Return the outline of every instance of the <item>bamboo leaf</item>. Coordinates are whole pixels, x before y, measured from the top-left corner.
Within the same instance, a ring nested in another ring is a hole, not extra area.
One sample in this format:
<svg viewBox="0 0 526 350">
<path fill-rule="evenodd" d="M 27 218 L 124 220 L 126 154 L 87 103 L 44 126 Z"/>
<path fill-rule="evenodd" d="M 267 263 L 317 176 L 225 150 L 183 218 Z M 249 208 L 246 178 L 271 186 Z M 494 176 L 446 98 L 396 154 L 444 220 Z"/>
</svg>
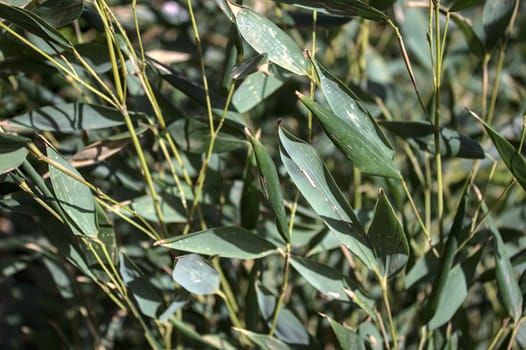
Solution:
<svg viewBox="0 0 526 350">
<path fill-rule="evenodd" d="M 10 6 L 1 2 L 0 3 L 0 17 L 20 26 L 22 28 L 44 39 L 49 43 L 58 45 L 56 51 L 60 51 L 57 49 L 63 49 L 72 48 L 71 44 L 61 33 L 56 30 L 49 24 L 40 17 L 28 10 L 21 8 Z"/>
<path fill-rule="evenodd" d="M 96 217 L 95 201 L 93 195 L 87 186 L 52 166 L 49 169 L 50 179 L 57 202 L 66 215 L 65 219 L 68 225 L 76 235 L 84 235 L 90 237 L 96 237 L 98 233 L 98 227 Z M 47 151 L 48 157 L 70 171 L 72 173 L 81 178 L 81 174 L 68 162 L 52 148 L 48 146 Z"/>
<path fill-rule="evenodd" d="M 451 12 L 459 11 L 479 4 L 483 1 L 480 0 L 458 0 L 454 1 L 449 10 Z"/>
<path fill-rule="evenodd" d="M 454 266 L 449 271 L 446 282 L 443 288 L 443 293 L 441 293 L 435 313 L 429 322 L 427 326 L 431 329 L 435 329 L 451 321 L 451 319 L 461 306 L 466 298 L 474 276 L 475 270 L 481 256 L 482 250 L 480 250 L 463 262 Z"/>
<path fill-rule="evenodd" d="M 498 40 L 503 38 L 509 24 L 515 4 L 517 0 L 486 0 L 483 11 L 482 20 L 485 34 L 486 34 L 485 42 L 487 50 L 489 51 L 494 47 Z"/>
<path fill-rule="evenodd" d="M 347 123 L 351 129 L 357 130 L 362 138 L 369 141 L 369 146 L 372 151 L 385 156 L 386 161 L 393 158 L 394 152 L 386 137 L 378 126 L 373 118 L 359 101 L 357 97 L 346 85 L 333 75 L 321 65 L 313 59 L 313 63 L 320 81 L 320 84 L 325 97 L 333 113 Z"/>
<path fill-rule="evenodd" d="M 378 148 L 378 142 L 383 142 L 378 138 L 371 138 L 370 132 L 355 128 L 332 112 L 300 93 L 297 94 L 300 100 L 314 115 L 320 123 L 326 133 L 333 142 L 349 159 L 357 169 L 366 174 L 396 178 L 400 180 L 401 176 L 396 164 L 390 156 Z"/>
<path fill-rule="evenodd" d="M 268 200 L 275 215 L 278 231 L 285 242 L 290 242 L 290 232 L 289 232 L 287 216 L 285 211 L 283 198 L 277 170 L 273 161 L 263 145 L 246 129 L 246 133 L 252 145 L 260 174 L 260 180 L 261 186 L 265 199 Z"/>
<path fill-rule="evenodd" d="M 123 252 L 120 252 L 119 261 L 120 261 L 119 272 L 125 285 L 131 292 L 141 312 L 145 315 L 151 318 L 157 319 L 162 311 L 166 309 L 166 306 L 162 297 L 161 291 L 154 287 L 143 271 Z"/>
<path fill-rule="evenodd" d="M 215 293 L 220 288 L 220 279 L 219 274 L 207 260 L 196 254 L 189 254 L 177 258 L 176 264 L 172 274 L 173 279 L 189 292 L 199 295 L 206 295 Z"/>
<path fill-rule="evenodd" d="M 57 28 L 62 27 L 72 22 L 80 16 L 83 10 L 83 0 L 55 0 L 51 1 L 47 0 L 33 11 L 48 23 Z"/>
<path fill-rule="evenodd" d="M 252 48 L 259 54 L 267 54 L 269 60 L 277 65 L 298 75 L 308 75 L 308 63 L 301 50 L 292 39 L 275 24 L 266 18 L 245 7 L 240 7 L 239 5 L 229 2 L 230 8 L 235 17 L 238 30 L 241 35 Z"/>
<path fill-rule="evenodd" d="M 0 175 L 8 172 L 15 169 L 23 163 L 27 156 L 28 152 L 25 146 L 30 140 L 26 138 L 18 136 L 7 134 L 0 132 Z"/>
<path fill-rule="evenodd" d="M 9 122 L 43 131 L 54 131 L 67 133 L 79 130 L 89 130 L 107 128 L 124 124 L 124 119 L 121 113 L 115 109 L 101 106 L 82 103 L 71 103 L 67 104 L 60 104 L 39 108 L 27 113 L 12 118 Z"/>
<path fill-rule="evenodd" d="M 522 154 L 505 138 L 494 129 L 483 121 L 474 113 L 470 111 L 471 114 L 480 121 L 489 135 L 496 147 L 501 157 L 505 164 L 525 191 L 526 191 L 526 160 Z"/>
<path fill-rule="evenodd" d="M 291 348 L 285 343 L 280 340 L 270 336 L 266 334 L 262 334 L 256 333 L 243 329 L 233 328 L 233 330 L 245 336 L 249 339 L 261 349 L 264 350 L 290 350 Z"/>
<path fill-rule="evenodd" d="M 378 260 L 378 265 L 383 268 L 379 272 L 388 277 L 393 275 L 400 271 L 405 265 L 409 258 L 409 246 L 403 228 L 386 196 L 384 191 L 380 188 L 378 199 L 376 205 L 373 219 L 368 231 L 368 235 L 374 248 L 375 254 Z"/>
<path fill-rule="evenodd" d="M 460 202 L 455 215 L 454 221 L 448 236 L 444 253 L 443 253 L 439 262 L 439 267 L 434 281 L 432 290 L 423 312 L 424 318 L 424 322 L 431 319 L 437 312 L 441 312 L 438 309 L 438 305 L 443 294 L 448 293 L 446 287 L 453 263 L 460 239 L 460 236 L 462 232 L 464 218 L 467 207 L 469 190 L 466 186 L 466 190 L 463 192 L 461 202 Z"/>
<path fill-rule="evenodd" d="M 414 145 L 420 149 L 429 153 L 435 154 L 434 128 L 430 123 L 422 121 L 382 121 L 381 125 L 385 127 L 406 141 Z M 440 137 L 440 154 L 445 157 L 474 158 L 484 158 L 484 152 L 479 143 L 474 140 L 451 129 L 447 128 L 441 127 L 439 131 Z"/>
<path fill-rule="evenodd" d="M 361 342 L 359 334 L 355 331 L 352 330 L 337 322 L 331 318 L 325 315 L 323 315 L 329 322 L 329 324 L 335 334 L 338 341 L 341 349 L 349 349 L 364 350 L 365 348 L 363 342 Z"/>
<path fill-rule="evenodd" d="M 334 235 L 372 270 L 376 265 L 375 257 L 370 247 L 370 243 L 357 217 L 335 182 L 332 176 L 312 146 L 298 139 L 281 127 L 279 131 L 280 149 L 281 158 L 286 170 L 300 192 L 314 210 L 318 214 L 328 227 L 332 229 Z"/>
<path fill-rule="evenodd" d="M 294 257 L 291 260 L 291 264 L 296 271 L 310 284 L 317 290 L 331 299 L 347 302 L 352 302 L 359 306 L 365 305 L 364 310 L 368 313 L 373 307 L 374 301 L 370 299 L 361 292 L 358 283 L 339 271 L 328 266 L 306 258 Z"/>
<path fill-rule="evenodd" d="M 287 3 L 307 8 L 341 16 L 356 16 L 375 21 L 383 21 L 388 20 L 388 17 L 382 12 L 364 2 L 357 0 L 275 0 L 278 2 L 283 3 Z"/>
<path fill-rule="evenodd" d="M 245 229 L 238 227 L 218 227 L 186 235 L 182 235 L 158 241 L 154 244 L 169 248 L 183 251 L 208 255 L 215 255 L 228 258 L 243 259 L 254 259 L 263 257 L 276 252 L 276 247 L 268 241 Z"/>
<path fill-rule="evenodd" d="M 305 346 L 310 344 L 310 336 L 302 322 L 288 309 L 286 307 L 282 307 L 279 314 L 275 331 L 275 336 L 279 339 L 287 343 L 294 344 L 298 346 Z M 276 305 L 276 298 L 268 289 L 261 285 L 257 285 L 257 297 L 258 303 L 262 317 L 270 326 Z"/>
</svg>

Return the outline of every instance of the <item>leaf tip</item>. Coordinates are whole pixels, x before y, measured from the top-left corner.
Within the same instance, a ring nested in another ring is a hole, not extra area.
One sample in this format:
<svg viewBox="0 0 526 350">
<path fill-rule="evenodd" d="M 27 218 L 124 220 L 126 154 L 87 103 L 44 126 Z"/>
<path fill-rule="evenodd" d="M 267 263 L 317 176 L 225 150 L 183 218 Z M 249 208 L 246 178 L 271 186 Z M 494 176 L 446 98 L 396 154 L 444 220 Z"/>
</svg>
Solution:
<svg viewBox="0 0 526 350">
<path fill-rule="evenodd" d="M 244 8 L 238 4 L 232 2 L 228 0 L 227 1 L 227 3 L 234 17 L 237 17 L 242 10 Z"/>
<path fill-rule="evenodd" d="M 296 96 L 300 99 L 304 98 L 305 95 L 299 91 L 295 91 Z"/>
<path fill-rule="evenodd" d="M 155 242 L 154 241 L 153 246 L 157 246 L 164 245 L 166 242 L 166 240 L 159 240 Z"/>
</svg>

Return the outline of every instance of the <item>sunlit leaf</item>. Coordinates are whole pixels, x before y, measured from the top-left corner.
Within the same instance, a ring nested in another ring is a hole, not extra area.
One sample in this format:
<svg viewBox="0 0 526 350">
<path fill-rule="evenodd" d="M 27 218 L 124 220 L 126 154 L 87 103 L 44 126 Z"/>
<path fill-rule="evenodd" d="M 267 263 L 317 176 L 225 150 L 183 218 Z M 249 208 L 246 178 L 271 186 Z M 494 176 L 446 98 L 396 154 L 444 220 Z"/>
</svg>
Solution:
<svg viewBox="0 0 526 350">
<path fill-rule="evenodd" d="M 245 113 L 247 112 L 262 102 L 280 88 L 284 83 L 285 78 L 281 75 L 275 74 L 276 70 L 272 68 L 270 76 L 260 72 L 256 72 L 248 76 L 239 86 L 233 96 L 232 102 L 240 113 Z"/>
<path fill-rule="evenodd" d="M 56 197 L 57 203 L 66 215 L 65 220 L 74 233 L 78 235 L 85 235 L 91 237 L 96 237 L 98 233 L 98 229 L 95 210 L 95 201 L 93 195 L 90 190 L 86 185 L 71 177 L 55 167 L 51 166 L 49 168 L 50 178 L 54 194 Z M 68 162 L 52 148 L 48 146 L 47 151 L 48 157 L 78 177 L 82 178 L 81 174 Z"/>
<path fill-rule="evenodd" d="M 322 126 L 328 136 L 334 143 L 351 161 L 354 166 L 364 173 L 374 175 L 397 178 L 402 178 L 396 164 L 388 154 L 383 153 L 383 148 L 378 148 L 377 143 L 381 141 L 376 137 L 372 138 L 370 133 L 361 129 L 357 129 L 352 126 L 341 118 L 337 116 L 331 111 L 318 104 L 308 97 L 300 93 L 297 93 L 302 103 L 311 111 Z"/>
<path fill-rule="evenodd" d="M 239 6 L 233 3 L 229 3 L 230 8 L 235 17 L 238 30 L 247 43 L 254 48 L 255 51 L 261 54 L 267 54 L 269 60 L 287 70 L 299 75 L 308 75 L 308 63 L 303 53 L 293 40 L 275 24 L 266 18 L 247 8 Z"/>
<path fill-rule="evenodd" d="M 177 258 L 176 264 L 172 274 L 173 279 L 189 292 L 200 295 L 214 294 L 219 289 L 220 283 L 219 274 L 207 260 L 196 254 L 189 254 Z"/>
<path fill-rule="evenodd" d="M 368 146 L 372 151 L 381 155 L 385 158 L 384 162 L 388 162 L 392 160 L 394 152 L 386 137 L 378 126 L 373 118 L 359 101 L 357 97 L 347 86 L 315 60 L 312 60 L 319 78 L 322 91 L 333 113 L 348 124 L 350 128 L 359 131 L 352 137 L 357 138 L 361 138 L 368 141 Z"/>
<path fill-rule="evenodd" d="M 366 264 L 371 270 L 376 264 L 374 254 L 370 247 L 370 243 L 356 215 L 316 151 L 312 146 L 298 139 L 281 127 L 279 133 L 281 159 L 290 177 L 303 196 L 314 210 L 331 229 L 338 239 L 344 244 Z"/>
<path fill-rule="evenodd" d="M 238 227 L 218 227 L 190 234 L 178 236 L 155 242 L 157 245 L 161 245 L 172 249 L 208 255 L 217 255 L 222 257 L 242 259 L 254 259 L 269 255 L 276 251 L 276 247 L 268 241 L 245 229 Z"/>
</svg>

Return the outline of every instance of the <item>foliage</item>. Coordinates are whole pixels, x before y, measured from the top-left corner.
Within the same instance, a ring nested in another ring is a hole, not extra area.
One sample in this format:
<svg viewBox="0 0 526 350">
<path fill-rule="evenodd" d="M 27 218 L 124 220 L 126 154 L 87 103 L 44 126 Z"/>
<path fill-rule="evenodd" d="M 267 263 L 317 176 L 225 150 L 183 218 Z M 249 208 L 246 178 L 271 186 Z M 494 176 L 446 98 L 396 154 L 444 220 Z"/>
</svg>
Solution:
<svg viewBox="0 0 526 350">
<path fill-rule="evenodd" d="M 451 1 L 361 0 L 252 0 L 239 4 L 225 0 L 208 1 L 2 0 L 0 4 L 0 236 L 2 348 L 52 348 L 371 349 L 517 349 L 526 347 L 524 314 L 526 230 L 525 87 L 525 11 L 519 0 Z"/>
</svg>

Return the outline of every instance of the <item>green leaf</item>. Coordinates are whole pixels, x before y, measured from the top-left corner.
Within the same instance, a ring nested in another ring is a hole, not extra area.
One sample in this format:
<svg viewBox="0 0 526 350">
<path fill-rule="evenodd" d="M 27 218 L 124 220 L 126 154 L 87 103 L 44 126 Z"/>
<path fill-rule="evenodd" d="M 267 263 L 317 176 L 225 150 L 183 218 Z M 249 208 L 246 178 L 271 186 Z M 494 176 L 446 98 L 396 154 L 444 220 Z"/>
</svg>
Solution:
<svg viewBox="0 0 526 350">
<path fill-rule="evenodd" d="M 23 163 L 27 156 L 28 152 L 25 146 L 30 140 L 26 138 L 18 136 L 7 134 L 0 132 L 0 175 L 8 172 L 15 169 Z"/>
<path fill-rule="evenodd" d="M 96 215 L 95 200 L 90 190 L 86 185 L 67 175 L 53 166 L 49 167 L 50 178 L 54 193 L 57 203 L 66 214 L 64 218 L 75 235 L 84 235 L 92 238 L 97 236 L 98 230 Z M 48 157 L 80 178 L 82 178 L 81 174 L 73 167 L 60 155 L 52 148 L 48 146 L 47 151 Z"/>
<path fill-rule="evenodd" d="M 423 322 L 429 321 L 438 310 L 438 305 L 443 293 L 447 293 L 446 286 L 460 239 L 460 236 L 462 232 L 463 222 L 467 208 L 469 191 L 469 187 L 466 187 L 462 195 L 462 198 L 457 209 L 453 223 L 447 239 L 445 250 L 440 259 L 438 271 L 434 280 L 432 290 L 423 312 L 424 318 Z"/>
<path fill-rule="evenodd" d="M 185 209 L 181 200 L 180 195 L 176 188 L 171 187 L 159 194 L 159 204 L 163 214 L 163 218 L 166 223 L 183 223 L 187 221 L 188 217 L 187 209 Z M 153 200 L 149 194 L 133 199 L 131 204 L 131 208 L 142 217 L 147 220 L 154 222 L 157 222 L 158 218 L 155 209 Z M 194 196 L 189 193 L 185 193 L 186 195 L 187 205 L 191 205 Z"/>
<path fill-rule="evenodd" d="M 302 322 L 288 309 L 282 306 L 279 313 L 275 331 L 276 337 L 285 342 L 290 344 L 294 344 L 299 346 L 304 345 L 309 345 L 310 341 L 310 336 Z M 262 317 L 266 321 L 269 326 L 272 322 L 272 316 L 273 318 L 277 298 L 266 288 L 261 285 L 257 285 L 257 295 L 258 303 Z"/>
<path fill-rule="evenodd" d="M 44 39 L 49 43 L 58 45 L 60 49 L 72 48 L 71 43 L 59 32 L 41 18 L 30 11 L 20 8 L 10 6 L 0 2 L 0 17 L 18 25 L 22 28 Z M 57 47 L 56 51 L 59 51 Z"/>
<path fill-rule="evenodd" d="M 252 109 L 271 95 L 283 85 L 285 81 L 285 77 L 275 74 L 276 70 L 271 70 L 272 74 L 266 75 L 261 72 L 255 72 L 247 77 L 236 90 L 233 96 L 232 103 L 240 113 L 245 113 Z"/>
<path fill-rule="evenodd" d="M 262 66 L 268 64 L 268 58 L 266 53 L 262 53 L 264 54 L 259 54 L 253 57 L 247 58 L 238 64 L 233 66 L 230 73 L 233 79 L 238 80 L 242 80 L 253 73 L 258 72 Z"/>
<path fill-rule="evenodd" d="M 323 315 L 329 322 L 329 324 L 335 334 L 341 349 L 348 349 L 365 350 L 364 344 L 361 340 L 359 335 L 357 332 L 350 329 L 337 322 L 328 316 Z"/>
<path fill-rule="evenodd" d="M 196 153 L 207 153 L 211 139 L 209 125 L 196 119 L 180 119 L 169 126 L 168 131 L 174 138 L 178 145 L 187 152 Z M 215 153 L 220 153 L 229 152 L 246 147 L 249 144 L 242 138 L 242 134 L 238 131 L 233 129 L 225 124 L 221 129 L 215 140 L 213 151 Z"/>
<path fill-rule="evenodd" d="M 423 121 L 382 121 L 380 124 L 394 133 L 398 136 L 422 150 L 435 155 L 434 127 L 430 123 Z M 484 158 L 484 151 L 478 142 L 451 129 L 441 127 L 439 132 L 440 136 L 440 152 L 443 157 L 455 157 L 472 159 L 477 158 Z"/>
<path fill-rule="evenodd" d="M 280 149 L 281 158 L 286 170 L 300 192 L 314 210 L 321 218 L 327 226 L 331 228 L 335 236 L 372 270 L 376 265 L 374 254 L 370 247 L 370 243 L 356 215 L 318 154 L 312 146 L 298 139 L 281 127 L 279 131 Z"/>
<path fill-rule="evenodd" d="M 206 295 L 215 293 L 220 288 L 220 278 L 218 273 L 207 260 L 196 254 L 189 254 L 177 258 L 177 262 L 172 274 L 173 280 L 180 284 L 184 288 L 190 292 L 199 295 Z"/>
<path fill-rule="evenodd" d="M 520 319 L 522 314 L 523 298 L 515 272 L 509 258 L 501 235 L 494 223 L 492 217 L 488 214 L 487 221 L 488 226 L 493 238 L 493 242 L 495 253 L 496 280 L 500 296 L 506 310 L 511 317 L 516 322 Z M 482 205 L 483 213 L 489 213 L 487 206 L 483 201 Z"/>
<path fill-rule="evenodd" d="M 152 318 L 157 319 L 166 306 L 162 297 L 161 291 L 156 288 L 143 272 L 124 252 L 120 252 L 119 260 L 120 260 L 119 272 L 125 285 L 131 292 L 141 312 L 145 315 Z"/>
<path fill-rule="evenodd" d="M 387 154 L 382 153 L 382 149 L 378 149 L 378 142 L 381 142 L 379 138 L 375 138 L 371 139 L 371 133 L 352 127 L 348 122 L 337 116 L 332 112 L 300 93 L 297 93 L 301 101 L 314 115 L 320 123 L 325 132 L 337 147 L 350 159 L 354 166 L 362 172 L 368 174 L 400 179 L 401 176 L 393 159 Z M 332 92 L 325 92 L 329 94 Z"/>
<path fill-rule="evenodd" d="M 483 2 L 485 0 L 457 0 L 455 1 L 454 1 L 449 10 L 451 12 L 461 11 L 462 10 L 479 4 Z"/>
<path fill-rule="evenodd" d="M 262 334 L 256 333 L 243 329 L 235 328 L 234 326 L 233 330 L 243 335 L 252 341 L 255 345 L 259 346 L 259 349 L 266 350 L 290 350 L 291 348 L 286 344 L 278 339 L 277 339 L 266 334 Z"/>
<path fill-rule="evenodd" d="M 368 141 L 371 151 L 384 156 L 385 163 L 391 161 L 394 155 L 394 151 L 382 131 L 377 125 L 375 120 L 361 104 L 355 94 L 342 82 L 317 62 L 313 59 L 313 63 L 320 81 L 320 84 L 325 97 L 333 113 L 348 124 L 351 129 L 359 131 L 352 137 L 357 138 L 361 138 Z"/>
<path fill-rule="evenodd" d="M 124 124 L 124 119 L 121 113 L 115 109 L 101 106 L 82 103 L 71 103 L 67 104 L 60 104 L 39 108 L 25 114 L 19 115 L 11 119 L 10 122 L 42 131 L 71 132 L 79 130 L 87 130 L 107 128 Z"/>
<path fill-rule="evenodd" d="M 203 106 L 206 106 L 206 95 L 209 95 L 213 109 L 214 117 L 221 117 L 223 114 L 226 101 L 221 95 L 212 91 L 205 92 L 205 90 L 202 85 L 190 80 L 174 69 L 156 62 L 156 64 L 153 68 L 158 72 L 161 78 L 180 91 L 195 101 Z M 225 118 L 225 122 L 230 124 L 231 126 L 239 128 L 242 131 L 246 124 L 242 116 L 234 111 L 229 109 L 226 114 Z"/>
<path fill-rule="evenodd" d="M 462 263 L 456 265 L 450 270 L 436 309 L 437 310 L 431 319 L 428 324 L 429 329 L 436 329 L 450 321 L 454 315 L 461 306 L 468 295 L 468 291 L 471 285 L 475 270 L 481 256 L 482 250 L 480 250 Z"/>
<path fill-rule="evenodd" d="M 370 304 L 374 303 L 370 300 L 369 300 L 360 292 L 358 283 L 345 276 L 341 272 L 323 264 L 305 258 L 293 257 L 290 261 L 295 270 L 310 284 L 321 293 L 332 299 L 349 302 L 354 301 L 354 299 L 350 299 L 348 295 L 344 291 L 344 289 L 351 290 L 356 294 L 356 297 Z"/>
<path fill-rule="evenodd" d="M 480 121 L 489 135 L 496 147 L 498 152 L 505 164 L 525 191 L 526 191 L 526 160 L 522 154 L 506 139 L 472 112 L 469 112 Z"/>
<path fill-rule="evenodd" d="M 228 3 L 235 17 L 238 30 L 241 35 L 252 48 L 258 53 L 268 55 L 268 59 L 279 66 L 298 75 L 308 75 L 308 63 L 300 49 L 292 39 L 275 24 L 266 18 L 249 9 L 233 3 Z"/>
<path fill-rule="evenodd" d="M 409 246 L 403 228 L 386 196 L 384 190 L 380 189 L 378 199 L 376 205 L 373 219 L 368 231 L 368 235 L 373 245 L 376 257 L 379 261 L 378 265 L 383 268 L 380 273 L 388 277 L 393 275 L 400 271 L 408 261 L 409 255 Z"/>
<path fill-rule="evenodd" d="M 219 227 L 189 234 L 179 236 L 158 241 L 154 244 L 164 246 L 168 248 L 195 253 L 210 255 L 216 255 L 227 258 L 246 259 L 254 259 L 266 256 L 276 252 L 276 247 L 268 241 L 245 229 L 238 227 Z"/>
<path fill-rule="evenodd" d="M 47 258 L 43 259 L 44 264 L 50 273 L 54 283 L 60 294 L 64 299 L 70 299 L 74 297 L 74 290 L 73 283 L 69 275 L 66 271 L 63 266 Z"/>
<path fill-rule="evenodd" d="M 259 209 L 260 204 L 259 195 L 259 190 L 257 184 L 256 171 L 251 165 L 256 162 L 253 150 L 251 148 L 247 163 L 248 165 L 243 176 L 243 187 L 241 196 L 240 209 L 241 225 L 242 227 L 250 230 L 256 228 L 258 222 L 260 210 Z"/>
<path fill-rule="evenodd" d="M 287 216 L 285 211 L 283 198 L 279 179 L 276 167 L 271 157 L 262 144 L 246 129 L 246 133 L 252 145 L 256 159 L 260 175 L 261 188 L 263 192 L 265 199 L 268 200 L 275 215 L 278 231 L 285 242 L 290 242 L 290 234 L 288 224 Z"/>
<path fill-rule="evenodd" d="M 503 38 L 511 19 L 515 5 L 517 0 L 486 0 L 483 11 L 482 20 L 485 34 L 486 34 L 485 42 L 487 50 L 489 51 L 494 47 L 498 40 Z"/>
<path fill-rule="evenodd" d="M 472 26 L 465 18 L 454 13 L 452 13 L 450 17 L 452 19 L 462 32 L 467 43 L 471 51 L 478 57 L 482 59 L 484 57 L 485 51 L 484 43 L 481 40 L 475 31 L 473 30 Z"/>
<path fill-rule="evenodd" d="M 369 5 L 364 2 L 357 0 L 275 0 L 278 2 L 283 3 L 287 3 L 316 10 L 320 10 L 323 12 L 341 16 L 356 16 L 375 21 L 385 21 L 389 19 L 384 13 Z"/>
<path fill-rule="evenodd" d="M 72 22 L 80 16 L 83 10 L 83 0 L 48 0 L 36 8 L 33 12 L 39 16 L 54 27 L 57 28 L 62 27 Z"/>
</svg>

